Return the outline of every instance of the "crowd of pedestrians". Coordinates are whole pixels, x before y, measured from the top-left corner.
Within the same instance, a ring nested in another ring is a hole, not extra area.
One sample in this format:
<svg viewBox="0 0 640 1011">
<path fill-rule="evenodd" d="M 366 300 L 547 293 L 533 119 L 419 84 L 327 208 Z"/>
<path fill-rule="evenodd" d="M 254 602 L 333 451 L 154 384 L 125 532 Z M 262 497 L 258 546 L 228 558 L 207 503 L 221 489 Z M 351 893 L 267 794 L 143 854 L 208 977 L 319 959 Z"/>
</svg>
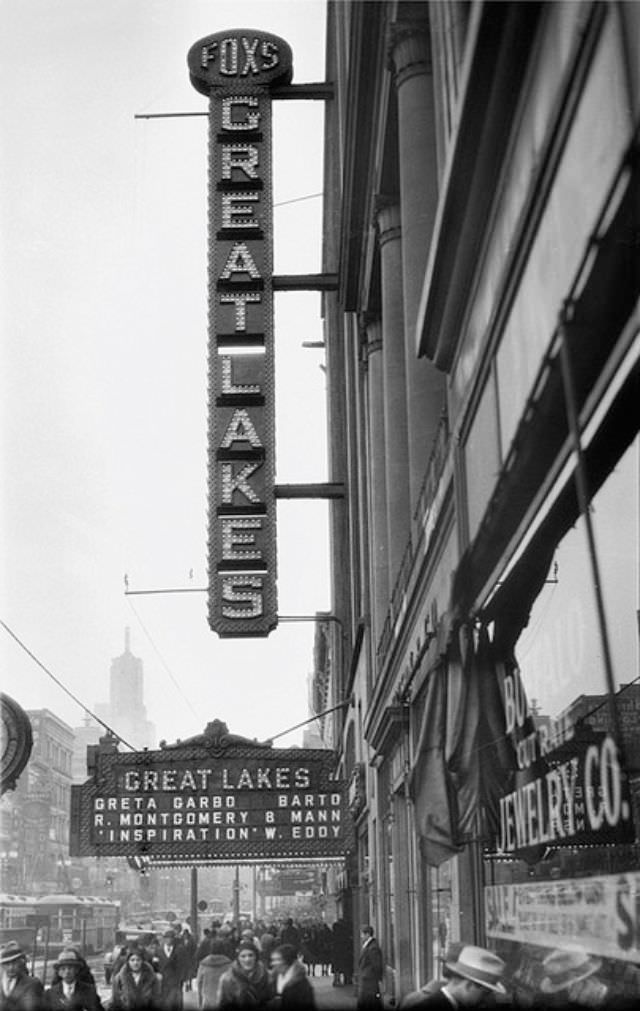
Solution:
<svg viewBox="0 0 640 1011">
<path fill-rule="evenodd" d="M 280 921 L 245 923 L 243 927 L 213 921 L 198 942 L 187 928 L 166 930 L 160 935 L 142 933 L 136 943 L 127 943 L 124 936 L 117 937 L 105 981 L 111 987 L 110 996 L 101 998 L 89 966 L 76 947 L 65 947 L 55 962 L 48 987 L 27 971 L 26 954 L 15 940 L 0 949 L 0 1011 L 162 1011 L 182 1011 L 185 992 L 195 989 L 188 1003 L 204 1011 L 314 1011 L 316 1004 L 311 978 L 317 974 L 333 977 L 333 986 L 349 986 L 357 978 L 357 1011 L 383 1011 L 384 958 L 371 926 L 363 926 L 354 974 L 353 939 L 349 924 L 340 919 L 330 928 L 325 922 L 306 919 L 296 923 L 290 918 Z M 502 980 L 505 964 L 491 952 L 472 946 L 461 946 L 445 963 L 442 978 L 430 981 L 422 989 L 406 996 L 400 1003 L 400 1009 L 447 1009 L 498 1004 L 507 995 Z"/>
<path fill-rule="evenodd" d="M 235 925 L 213 921 L 198 941 L 187 928 L 167 928 L 161 935 L 142 932 L 134 943 L 117 934 L 115 947 L 105 960 L 105 984 L 110 987 L 110 996 L 101 995 L 88 965 L 78 949 L 68 946 L 58 955 L 48 987 L 26 970 L 26 954 L 16 942 L 9 942 L 0 952 L 0 1011 L 140 1011 L 153 1008 L 162 1011 L 182 1011 L 185 993 L 195 989 L 198 1009 L 288 1011 L 301 1007 L 315 1009 L 314 991 L 309 976 L 333 976 L 333 986 L 350 985 L 353 976 L 352 933 L 342 920 L 330 928 L 324 921 L 283 919 Z"/>
<path fill-rule="evenodd" d="M 162 935 L 142 935 L 134 945 L 118 939 L 105 981 L 111 988 L 111 995 L 101 997 L 87 962 L 76 948 L 68 946 L 58 955 L 48 987 L 27 971 L 26 954 L 15 940 L 0 948 L 0 1011 L 178 1011 L 183 1010 L 185 993 L 192 990 L 187 1004 L 202 1011 L 314 1011 L 316 1003 L 312 978 L 318 974 L 332 977 L 333 987 L 348 986 L 356 979 L 357 1011 L 384 1011 L 385 960 L 371 926 L 362 926 L 355 967 L 352 934 L 348 924 L 340 919 L 330 928 L 323 922 L 304 920 L 295 924 L 291 918 L 278 922 L 246 924 L 241 929 L 226 923 L 211 922 L 198 942 L 187 929 L 166 929 Z M 399 1000 L 399 1011 L 450 1011 L 455 1008 L 520 1006 L 530 1008 L 533 1002 L 511 1004 L 503 960 L 490 950 L 457 942 L 451 945 L 438 976 Z M 602 961 L 574 949 L 555 950 L 544 958 L 541 991 L 549 999 L 549 1006 L 584 1008 L 611 1006 L 606 1000 L 606 988 L 596 975 Z M 387 995 L 386 1008 L 396 1003 Z M 332 1006 L 339 1007 L 339 998 L 336 994 Z M 352 1006 L 350 993 L 344 1006 Z"/>
<path fill-rule="evenodd" d="M 325 922 L 305 919 L 295 924 L 292 918 L 277 921 L 258 921 L 239 930 L 228 924 L 212 924 L 206 931 L 196 953 L 197 968 L 196 979 L 199 1007 L 227 1009 L 246 1008 L 289 1009 L 315 1006 L 313 988 L 308 977 L 334 975 L 334 986 L 352 982 L 352 962 L 341 948 L 346 944 L 351 948 L 351 932 L 341 923 L 332 930 Z"/>
</svg>

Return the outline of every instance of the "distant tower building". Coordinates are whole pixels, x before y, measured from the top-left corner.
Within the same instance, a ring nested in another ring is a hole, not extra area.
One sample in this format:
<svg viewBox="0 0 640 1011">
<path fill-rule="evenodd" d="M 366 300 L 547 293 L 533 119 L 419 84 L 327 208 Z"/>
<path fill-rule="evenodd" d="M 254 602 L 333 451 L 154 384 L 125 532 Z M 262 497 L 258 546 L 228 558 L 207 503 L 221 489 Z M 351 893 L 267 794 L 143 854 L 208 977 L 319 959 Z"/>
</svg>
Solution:
<svg viewBox="0 0 640 1011">
<path fill-rule="evenodd" d="M 142 660 L 132 654 L 130 647 L 130 630 L 127 626 L 125 630 L 125 648 L 123 654 L 113 659 L 111 665 L 109 703 L 96 704 L 95 709 L 96 715 L 136 749 L 157 747 L 155 725 L 148 721 L 146 707 L 144 703 L 143 666 Z"/>
</svg>

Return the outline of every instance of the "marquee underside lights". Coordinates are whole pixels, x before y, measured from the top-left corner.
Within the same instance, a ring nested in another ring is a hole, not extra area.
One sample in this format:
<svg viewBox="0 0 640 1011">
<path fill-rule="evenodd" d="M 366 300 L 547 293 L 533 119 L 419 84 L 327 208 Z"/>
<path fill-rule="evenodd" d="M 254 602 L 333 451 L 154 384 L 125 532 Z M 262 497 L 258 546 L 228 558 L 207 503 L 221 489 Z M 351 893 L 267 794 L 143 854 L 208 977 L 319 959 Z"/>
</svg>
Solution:
<svg viewBox="0 0 640 1011">
<path fill-rule="evenodd" d="M 281 38 L 262 32 L 239 30 L 208 36 L 192 46 L 187 59 L 194 88 L 209 96 L 209 425 L 208 430 L 209 498 L 209 625 L 222 637 L 266 636 L 277 624 L 275 480 L 275 432 L 273 290 L 273 231 L 271 161 L 271 86 L 289 83 L 292 71 L 291 48 Z"/>
</svg>

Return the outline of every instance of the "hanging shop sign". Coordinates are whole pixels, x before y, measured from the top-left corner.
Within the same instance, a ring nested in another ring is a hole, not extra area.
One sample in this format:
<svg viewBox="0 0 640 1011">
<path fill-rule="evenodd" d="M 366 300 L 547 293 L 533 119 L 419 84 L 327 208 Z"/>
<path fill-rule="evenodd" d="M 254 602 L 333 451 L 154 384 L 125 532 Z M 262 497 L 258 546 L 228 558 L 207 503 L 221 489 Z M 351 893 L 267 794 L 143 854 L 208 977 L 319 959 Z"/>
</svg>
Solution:
<svg viewBox="0 0 640 1011">
<path fill-rule="evenodd" d="M 6 791 L 15 789 L 20 775 L 26 766 L 32 751 L 33 739 L 31 724 L 27 715 L 20 705 L 5 693 L 0 693 L 0 795 Z"/>
<path fill-rule="evenodd" d="M 289 859 L 341 859 L 351 847 L 351 819 L 348 811 L 345 782 L 333 778 L 334 753 L 318 749 L 280 749 L 217 732 L 220 724 L 215 720 L 200 737 L 156 750 L 121 754 L 113 743 L 93 750 L 88 764 L 94 775 L 81 786 L 72 786 L 70 855 L 75 856 L 145 856 L 152 860 L 165 859 L 217 862 L 250 862 Z"/>
<path fill-rule="evenodd" d="M 498 854 L 536 860 L 542 850 L 564 846 L 620 844 L 633 842 L 635 837 L 632 802 L 627 778 L 623 771 L 618 745 L 611 732 L 594 730 L 587 722 L 574 719 L 568 709 L 560 720 L 537 723 L 530 713 L 519 671 L 515 668 L 504 680 L 506 731 L 514 746 L 517 769 L 509 790 L 499 800 L 499 836 L 496 847 Z"/>
<path fill-rule="evenodd" d="M 619 874 L 488 886 L 484 888 L 487 937 L 497 941 L 504 940 L 556 948 L 559 944 L 579 944 L 604 956 L 636 963 L 640 961 L 640 873 L 624 872 Z"/>
<path fill-rule="evenodd" d="M 292 53 L 284 39 L 262 32 L 240 30 L 215 34 L 200 40 L 189 51 L 188 64 L 193 87 L 209 97 L 209 417 L 208 440 L 209 478 L 209 625 L 222 637 L 265 636 L 277 625 L 276 563 L 273 275 L 273 230 L 271 160 L 271 87 L 291 81 Z"/>
</svg>

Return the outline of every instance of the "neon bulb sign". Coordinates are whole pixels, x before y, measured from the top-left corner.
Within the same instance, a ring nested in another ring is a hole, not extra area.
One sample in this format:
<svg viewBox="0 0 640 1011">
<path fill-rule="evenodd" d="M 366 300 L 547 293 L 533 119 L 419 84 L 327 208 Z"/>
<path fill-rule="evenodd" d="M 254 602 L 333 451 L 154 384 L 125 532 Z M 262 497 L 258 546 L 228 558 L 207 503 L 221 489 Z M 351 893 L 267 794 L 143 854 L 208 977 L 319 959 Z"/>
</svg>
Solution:
<svg viewBox="0 0 640 1011">
<path fill-rule="evenodd" d="M 209 265 L 209 626 L 222 637 L 266 636 L 277 624 L 275 479 L 275 436 L 273 294 L 273 239 L 271 161 L 271 86 L 290 82 L 292 61 L 290 46 L 277 36 L 255 31 L 230 31 L 206 37 L 192 47 L 187 58 L 193 87 L 210 98 Z"/>
</svg>

